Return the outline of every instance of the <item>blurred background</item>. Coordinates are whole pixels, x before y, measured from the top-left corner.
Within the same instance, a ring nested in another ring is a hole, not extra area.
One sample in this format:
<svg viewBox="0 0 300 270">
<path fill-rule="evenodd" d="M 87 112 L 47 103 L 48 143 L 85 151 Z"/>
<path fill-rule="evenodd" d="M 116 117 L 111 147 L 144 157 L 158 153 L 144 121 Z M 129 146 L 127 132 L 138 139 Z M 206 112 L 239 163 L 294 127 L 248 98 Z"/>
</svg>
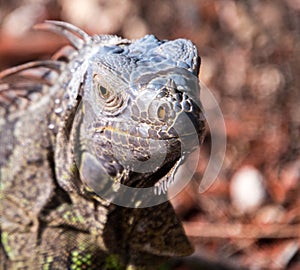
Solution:
<svg viewBox="0 0 300 270">
<path fill-rule="evenodd" d="M 181 37 L 191 39 L 197 46 L 202 59 L 200 79 L 211 90 L 218 102 L 224 116 L 227 133 L 227 148 L 223 167 L 216 181 L 206 192 L 198 194 L 198 187 L 210 154 L 210 134 L 208 130 L 201 152 L 201 158 L 197 171 L 188 187 L 171 201 L 183 221 L 187 234 L 197 249 L 192 257 L 185 261 L 179 260 L 173 262 L 169 269 L 200 269 L 192 263 L 196 257 L 217 264 L 213 268 L 213 264 L 201 269 L 217 269 L 235 266 L 239 269 L 300 269 L 300 84 L 300 0 L 241 0 L 237 1 L 229 0 L 88 0 L 0 0 L 0 70 L 29 60 L 46 58 L 67 41 L 54 34 L 31 30 L 33 25 L 46 19 L 64 20 L 70 22 L 83 29 L 90 34 L 116 34 L 130 39 L 141 37 L 150 32 L 161 39 L 173 39 Z"/>
</svg>

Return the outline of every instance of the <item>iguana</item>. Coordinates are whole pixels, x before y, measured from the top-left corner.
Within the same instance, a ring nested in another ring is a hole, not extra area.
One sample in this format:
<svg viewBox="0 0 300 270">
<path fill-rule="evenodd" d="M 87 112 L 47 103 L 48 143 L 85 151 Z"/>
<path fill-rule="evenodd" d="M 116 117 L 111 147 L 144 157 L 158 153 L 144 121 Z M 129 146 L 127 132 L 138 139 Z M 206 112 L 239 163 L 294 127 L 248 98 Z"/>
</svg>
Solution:
<svg viewBox="0 0 300 270">
<path fill-rule="evenodd" d="M 204 118 L 199 99 L 199 90 L 198 76 L 200 61 L 196 48 L 189 40 L 179 39 L 173 41 L 159 40 L 151 34 L 133 41 L 110 35 L 99 35 L 91 36 L 67 22 L 47 21 L 36 28 L 51 30 L 67 38 L 69 42 L 50 59 L 31 62 L 0 72 L 0 210 L 1 226 L 0 269 L 153 269 L 170 257 L 188 255 L 193 252 L 180 223 L 167 199 L 166 191 L 172 182 L 178 167 L 201 140 L 204 128 Z M 195 132 L 186 127 L 188 122 L 192 123 Z"/>
</svg>

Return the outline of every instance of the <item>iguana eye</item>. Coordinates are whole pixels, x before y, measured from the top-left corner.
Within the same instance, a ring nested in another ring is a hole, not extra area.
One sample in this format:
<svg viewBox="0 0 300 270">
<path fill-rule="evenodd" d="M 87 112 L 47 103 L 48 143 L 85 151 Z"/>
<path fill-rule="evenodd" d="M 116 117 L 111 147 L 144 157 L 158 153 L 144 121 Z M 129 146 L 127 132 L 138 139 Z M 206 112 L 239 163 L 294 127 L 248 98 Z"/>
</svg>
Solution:
<svg viewBox="0 0 300 270">
<path fill-rule="evenodd" d="M 107 89 L 107 88 L 101 85 L 98 85 L 98 88 L 100 96 L 104 99 L 108 99 L 110 95 L 110 93 Z"/>
<path fill-rule="evenodd" d="M 128 97 L 126 93 L 123 88 L 119 89 L 114 83 L 114 81 L 108 82 L 106 77 L 101 74 L 93 74 L 93 97 L 91 102 L 98 106 L 100 111 L 105 114 L 109 115 L 113 115 L 119 112 L 124 108 L 127 103 Z"/>
<path fill-rule="evenodd" d="M 109 103 L 115 98 L 115 94 L 113 90 L 105 84 L 105 81 L 97 74 L 95 74 L 93 78 L 94 82 L 94 88 L 97 93 L 97 95 L 99 95 L 102 100 L 106 103 L 108 102 Z"/>
</svg>

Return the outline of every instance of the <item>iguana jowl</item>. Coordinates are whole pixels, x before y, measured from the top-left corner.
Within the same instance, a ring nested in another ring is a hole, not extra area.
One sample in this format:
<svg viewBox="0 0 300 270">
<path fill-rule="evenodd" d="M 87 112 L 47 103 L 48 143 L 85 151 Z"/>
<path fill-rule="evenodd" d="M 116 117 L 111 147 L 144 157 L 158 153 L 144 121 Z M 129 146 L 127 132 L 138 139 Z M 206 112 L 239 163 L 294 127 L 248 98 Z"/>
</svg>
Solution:
<svg viewBox="0 0 300 270">
<path fill-rule="evenodd" d="M 188 255 L 192 250 L 172 207 L 165 197 L 165 190 L 188 150 L 182 151 L 183 137 L 191 151 L 202 137 L 204 125 L 203 115 L 199 106 L 199 86 L 197 78 L 200 63 L 196 48 L 190 41 L 183 39 L 172 41 L 160 41 L 151 35 L 132 41 L 113 36 L 90 36 L 74 26 L 63 22 L 49 21 L 37 27 L 52 30 L 66 37 L 71 43 L 55 54 L 51 60 L 32 62 L 0 72 L 0 201 L 1 227 L 0 268 L 9 269 L 155 269 L 155 265 L 172 256 Z M 192 134 L 186 128 L 186 121 L 191 121 L 196 132 Z M 144 188 L 153 189 L 150 197 L 142 192 Z M 121 193 L 121 187 L 128 187 L 131 193 Z"/>
</svg>

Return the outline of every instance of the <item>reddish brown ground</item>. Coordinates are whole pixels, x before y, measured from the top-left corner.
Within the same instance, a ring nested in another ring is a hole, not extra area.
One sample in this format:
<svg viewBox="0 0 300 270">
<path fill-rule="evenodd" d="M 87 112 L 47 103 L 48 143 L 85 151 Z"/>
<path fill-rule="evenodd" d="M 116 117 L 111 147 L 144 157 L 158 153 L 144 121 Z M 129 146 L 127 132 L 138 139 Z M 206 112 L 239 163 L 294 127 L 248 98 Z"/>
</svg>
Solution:
<svg viewBox="0 0 300 270">
<path fill-rule="evenodd" d="M 224 115 L 227 132 L 227 149 L 223 167 L 218 178 L 210 189 L 202 194 L 197 193 L 200 180 L 209 157 L 210 135 L 208 131 L 201 154 L 201 160 L 196 174 L 187 189 L 172 201 L 182 219 L 187 233 L 196 247 L 195 254 L 204 258 L 232 263 L 252 269 L 300 269 L 300 105 L 300 0 L 239 1 L 227 0 L 149 0 L 89 0 L 53 0 L 27 1 L 0 1 L 0 65 L 1 69 L 33 59 L 46 57 L 64 42 L 56 35 L 30 31 L 32 25 L 45 19 L 59 19 L 71 22 L 91 33 L 113 33 L 129 38 L 138 38 L 150 32 L 163 39 L 172 39 L 180 37 L 191 39 L 197 46 L 202 59 L 200 78 L 214 94 Z M 230 196 L 235 173 L 250 166 L 261 173 L 263 185 L 258 186 L 258 191 L 266 192 L 263 200 L 251 209 L 242 210 L 232 199 L 238 191 Z M 193 269 L 186 266 L 179 266 L 175 269 Z"/>
</svg>

